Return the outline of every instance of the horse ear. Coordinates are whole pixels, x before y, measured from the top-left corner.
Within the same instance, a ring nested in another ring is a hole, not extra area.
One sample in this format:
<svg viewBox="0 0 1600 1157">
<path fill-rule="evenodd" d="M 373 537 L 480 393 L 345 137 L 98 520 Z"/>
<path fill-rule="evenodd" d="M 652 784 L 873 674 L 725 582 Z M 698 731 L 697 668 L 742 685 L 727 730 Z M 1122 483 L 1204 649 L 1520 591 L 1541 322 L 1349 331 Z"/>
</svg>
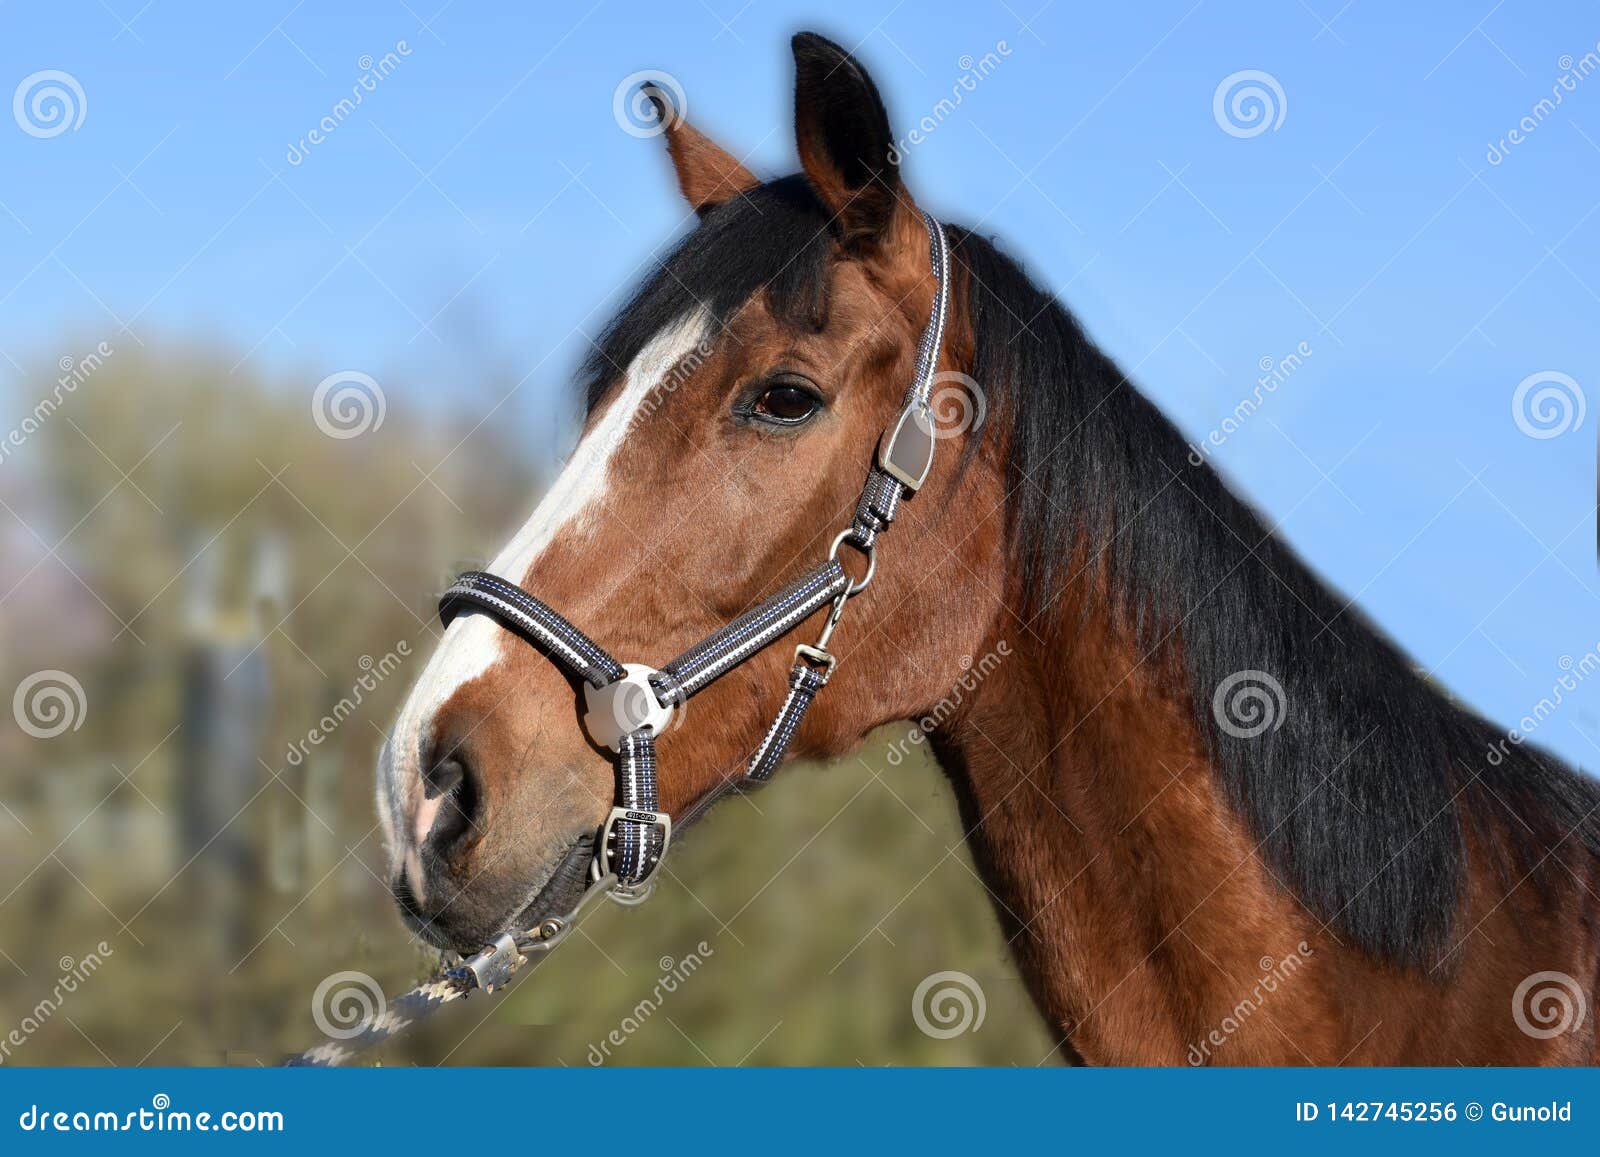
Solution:
<svg viewBox="0 0 1600 1157">
<path fill-rule="evenodd" d="M 845 49 L 817 34 L 804 32 L 793 37 L 792 48 L 796 66 L 795 115 L 798 152 L 808 180 L 832 215 L 845 249 L 858 252 L 875 248 L 887 240 L 900 204 L 910 207 L 899 176 L 898 158 L 884 105 L 873 80 Z"/>
<path fill-rule="evenodd" d="M 643 94 L 651 103 L 661 123 L 681 191 L 695 211 L 702 216 L 716 206 L 755 187 L 759 182 L 738 160 L 689 124 L 667 94 L 658 86 L 648 83 L 642 87 Z"/>
</svg>

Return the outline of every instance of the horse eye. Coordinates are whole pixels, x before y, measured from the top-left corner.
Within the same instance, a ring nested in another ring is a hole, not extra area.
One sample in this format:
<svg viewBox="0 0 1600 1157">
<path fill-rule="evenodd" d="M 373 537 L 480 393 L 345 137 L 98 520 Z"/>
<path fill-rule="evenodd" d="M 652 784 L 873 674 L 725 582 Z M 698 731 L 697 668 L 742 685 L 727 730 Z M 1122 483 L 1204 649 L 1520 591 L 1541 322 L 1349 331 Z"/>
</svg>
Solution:
<svg viewBox="0 0 1600 1157">
<path fill-rule="evenodd" d="M 769 422 L 785 425 L 796 425 L 809 419 L 822 407 L 819 399 L 808 390 L 789 383 L 777 383 L 767 388 L 756 400 L 752 408 L 755 415 Z"/>
</svg>

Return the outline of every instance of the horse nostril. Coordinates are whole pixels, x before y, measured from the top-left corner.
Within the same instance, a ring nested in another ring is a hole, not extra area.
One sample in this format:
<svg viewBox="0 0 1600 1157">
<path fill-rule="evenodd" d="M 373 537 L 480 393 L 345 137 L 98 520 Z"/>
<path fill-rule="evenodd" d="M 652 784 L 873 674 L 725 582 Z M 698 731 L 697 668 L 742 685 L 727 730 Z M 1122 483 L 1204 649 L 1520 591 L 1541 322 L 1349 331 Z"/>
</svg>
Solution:
<svg viewBox="0 0 1600 1157">
<path fill-rule="evenodd" d="M 426 798 L 433 799 L 454 791 L 462 784 L 466 777 L 465 764 L 458 756 L 452 755 L 438 761 L 424 773 L 423 778 Z"/>
<path fill-rule="evenodd" d="M 432 762 L 423 775 L 425 798 L 440 800 L 435 818 L 427 834 L 427 842 L 437 853 L 448 853 L 463 843 L 478 830 L 482 798 L 478 782 L 463 754 L 457 750 Z"/>
</svg>

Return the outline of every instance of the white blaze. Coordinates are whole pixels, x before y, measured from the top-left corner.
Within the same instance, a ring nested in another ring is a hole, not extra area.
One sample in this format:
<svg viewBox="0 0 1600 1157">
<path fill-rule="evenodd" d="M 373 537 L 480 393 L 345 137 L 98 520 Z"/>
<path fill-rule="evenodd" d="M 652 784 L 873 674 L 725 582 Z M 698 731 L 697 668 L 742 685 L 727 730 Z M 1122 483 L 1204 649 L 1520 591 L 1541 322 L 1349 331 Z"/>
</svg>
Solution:
<svg viewBox="0 0 1600 1157">
<path fill-rule="evenodd" d="M 487 570 L 520 585 L 554 537 L 586 533 L 592 516 L 603 506 L 610 466 L 642 403 L 674 367 L 701 343 L 709 328 L 709 317 L 698 310 L 656 335 L 629 364 L 622 391 L 582 440 L 529 519 Z M 485 674 L 503 655 L 509 636 L 493 619 L 483 615 L 465 615 L 452 622 L 408 698 L 379 763 L 379 810 L 391 851 L 397 857 L 423 840 L 431 827 L 441 801 L 423 799 L 418 761 L 420 744 L 434 715 L 462 685 Z M 409 797 L 417 800 L 409 831 L 401 835 Z M 421 873 L 412 872 L 414 885 Z"/>
</svg>

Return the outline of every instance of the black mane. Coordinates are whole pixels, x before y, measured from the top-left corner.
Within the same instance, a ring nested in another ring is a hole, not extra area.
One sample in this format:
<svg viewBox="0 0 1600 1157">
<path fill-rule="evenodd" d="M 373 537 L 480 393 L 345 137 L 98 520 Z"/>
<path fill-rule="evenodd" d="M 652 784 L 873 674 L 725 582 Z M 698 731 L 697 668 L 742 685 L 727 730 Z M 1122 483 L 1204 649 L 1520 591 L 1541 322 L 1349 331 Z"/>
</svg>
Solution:
<svg viewBox="0 0 1600 1157">
<path fill-rule="evenodd" d="M 1183 437 L 1088 338 L 1070 314 L 987 240 L 949 226 L 959 301 L 969 311 L 975 340 L 974 377 L 989 394 L 992 435 L 1011 438 L 1010 543 L 1038 607 L 1046 603 L 1085 556 L 1110 593 L 1116 614 L 1142 650 L 1176 646 L 1187 671 L 1195 716 L 1228 795 L 1253 832 L 1272 871 L 1341 936 L 1380 958 L 1425 969 L 1439 964 L 1462 884 L 1467 824 L 1510 888 L 1527 877 L 1535 884 L 1575 855 L 1600 855 L 1600 786 L 1528 744 L 1507 744 L 1501 731 L 1450 701 L 1364 615 L 1344 605 L 1203 460 L 1195 466 Z M 767 184 L 716 208 L 665 258 L 602 337 L 584 368 L 589 406 L 655 333 L 699 304 L 721 319 L 765 285 L 780 316 L 798 325 L 820 326 L 826 318 L 827 267 L 833 253 L 827 215 L 800 176 Z M 1246 740 L 1223 731 L 1211 709 L 1217 686 L 1241 670 L 1267 672 L 1284 688 L 1282 726 Z"/>
<path fill-rule="evenodd" d="M 587 407 L 593 410 L 607 388 L 655 335 L 696 308 L 708 309 L 717 323 L 723 323 L 762 286 L 771 287 L 770 300 L 781 321 L 818 328 L 826 322 L 827 265 L 833 249 L 828 216 L 802 176 L 792 176 L 767 183 L 711 210 L 660 262 L 596 342 L 579 375 Z"/>
</svg>

